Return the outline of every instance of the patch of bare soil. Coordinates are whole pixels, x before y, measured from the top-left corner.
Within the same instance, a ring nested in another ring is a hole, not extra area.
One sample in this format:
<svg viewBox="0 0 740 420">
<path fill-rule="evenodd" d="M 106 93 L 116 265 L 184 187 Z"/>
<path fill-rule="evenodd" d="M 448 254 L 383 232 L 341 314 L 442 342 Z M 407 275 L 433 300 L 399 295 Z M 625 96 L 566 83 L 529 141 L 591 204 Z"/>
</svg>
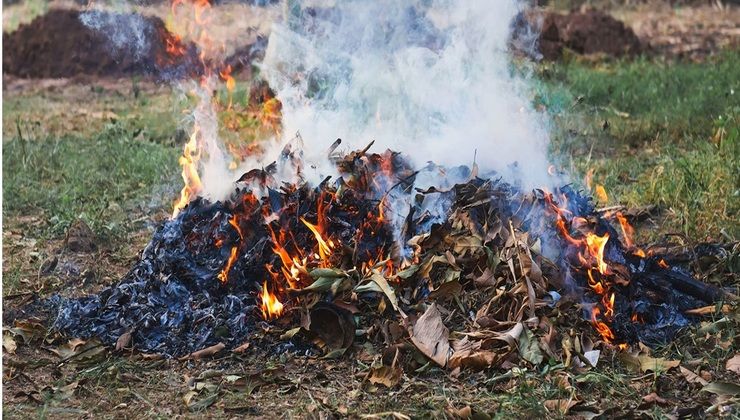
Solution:
<svg viewBox="0 0 740 420">
<path fill-rule="evenodd" d="M 3 33 L 3 71 L 8 74 L 31 78 L 68 77 L 80 74 L 97 75 L 153 74 L 164 71 L 176 72 L 191 69 L 190 53 L 175 58 L 167 52 L 168 46 L 182 47 L 177 39 L 166 30 L 162 19 L 132 14 L 117 14 L 102 12 L 91 15 L 90 19 L 123 28 L 131 32 L 131 36 L 141 34 L 145 39 L 138 43 L 121 42 L 118 46 L 116 40 L 108 37 L 105 32 L 86 26 L 81 19 L 81 12 L 74 10 L 54 9 L 9 34 Z"/>
<path fill-rule="evenodd" d="M 729 4 L 722 7 L 705 5 L 696 7 L 688 7 L 674 8 L 667 5 L 644 7 L 615 11 L 615 15 L 619 17 L 629 24 L 643 43 L 656 53 L 665 56 L 699 60 L 725 49 L 736 49 L 740 47 L 740 7 Z"/>
<path fill-rule="evenodd" d="M 642 50 L 640 41 L 631 28 L 603 11 L 587 9 L 581 11 L 564 14 L 553 12 L 532 11 L 515 22 L 512 43 L 514 48 L 536 58 L 543 58 L 547 60 L 556 60 L 560 58 L 566 48 L 579 54 L 586 55 L 600 54 L 615 57 L 634 55 Z"/>
</svg>

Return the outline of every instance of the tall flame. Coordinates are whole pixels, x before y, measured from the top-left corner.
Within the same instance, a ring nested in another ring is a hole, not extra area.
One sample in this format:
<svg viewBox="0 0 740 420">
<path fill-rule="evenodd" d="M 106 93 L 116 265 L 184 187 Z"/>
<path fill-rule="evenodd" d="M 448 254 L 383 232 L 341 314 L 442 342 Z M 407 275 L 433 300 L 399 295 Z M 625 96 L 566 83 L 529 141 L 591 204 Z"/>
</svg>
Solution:
<svg viewBox="0 0 740 420">
<path fill-rule="evenodd" d="M 301 217 L 300 220 L 311 230 L 315 237 L 318 243 L 319 249 L 319 255 L 322 261 L 327 261 L 332 254 L 333 243 L 330 239 L 328 242 L 322 237 L 322 234 L 317 226 L 310 223 Z"/>
<path fill-rule="evenodd" d="M 230 255 L 226 265 L 218 275 L 218 279 L 223 283 L 226 283 L 228 280 L 228 275 L 235 262 L 238 257 L 238 247 L 234 245 L 231 249 Z"/>
<path fill-rule="evenodd" d="M 285 306 L 279 301 L 277 297 L 268 290 L 268 286 L 267 281 L 263 282 L 262 290 L 260 295 L 261 299 L 261 308 L 262 314 L 264 319 L 271 319 L 279 317 L 282 313 Z"/>
<path fill-rule="evenodd" d="M 196 195 L 202 190 L 202 185 L 200 177 L 198 173 L 198 164 L 201 154 L 201 148 L 199 142 L 199 128 L 196 126 L 184 148 L 183 155 L 179 158 L 179 163 L 182 168 L 182 178 L 185 184 L 181 191 L 180 197 L 174 206 L 173 217 L 177 216 L 180 210 L 184 208 L 192 199 Z"/>
<path fill-rule="evenodd" d="M 609 278 L 610 272 L 608 264 L 605 259 L 605 250 L 610 237 L 608 232 L 601 236 L 588 230 L 583 236 L 574 237 L 567 226 L 576 227 L 578 232 L 589 228 L 588 221 L 580 217 L 573 217 L 570 211 L 556 204 L 551 193 L 544 196 L 548 209 L 556 215 L 555 225 L 558 231 L 566 242 L 577 249 L 577 260 L 585 272 L 589 288 L 600 297 L 601 308 L 595 304 L 590 309 L 590 320 L 593 326 L 606 342 L 612 342 L 616 337 L 606 321 L 610 321 L 614 315 L 615 293 L 612 292 Z M 572 218 L 569 225 L 568 217 Z"/>
</svg>

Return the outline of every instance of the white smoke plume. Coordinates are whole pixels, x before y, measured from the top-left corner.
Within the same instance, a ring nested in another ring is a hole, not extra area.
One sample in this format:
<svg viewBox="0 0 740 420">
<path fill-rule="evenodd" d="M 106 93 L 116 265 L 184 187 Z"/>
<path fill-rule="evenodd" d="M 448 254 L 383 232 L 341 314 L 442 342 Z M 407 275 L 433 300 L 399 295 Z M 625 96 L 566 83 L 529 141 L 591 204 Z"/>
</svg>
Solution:
<svg viewBox="0 0 740 420">
<path fill-rule="evenodd" d="M 331 168 L 322 164 L 326 149 L 339 136 L 347 149 L 361 148 L 375 139 L 374 151 L 386 148 L 402 152 L 419 168 L 430 161 L 447 166 L 472 164 L 474 159 L 482 171 L 496 171 L 506 179 L 525 188 L 546 185 L 554 181 L 547 174 L 547 134 L 544 117 L 533 109 L 528 98 L 526 80 L 512 69 L 508 45 L 512 22 L 523 6 L 516 0 L 404 0 L 344 0 L 325 8 L 307 8 L 290 1 L 285 4 L 286 19 L 272 28 L 262 70 L 283 105 L 283 125 L 286 139 L 299 132 L 306 145 L 306 160 L 319 169 L 315 179 L 331 174 Z"/>
<path fill-rule="evenodd" d="M 126 11 L 122 13 L 113 13 L 106 11 L 93 9 L 82 12 L 79 17 L 80 21 L 86 26 L 103 34 L 110 43 L 112 48 L 112 52 L 119 54 L 125 52 L 138 59 L 142 59 L 148 55 L 151 47 L 150 39 L 154 33 L 151 23 L 146 20 L 142 15 L 137 14 Z"/>
</svg>

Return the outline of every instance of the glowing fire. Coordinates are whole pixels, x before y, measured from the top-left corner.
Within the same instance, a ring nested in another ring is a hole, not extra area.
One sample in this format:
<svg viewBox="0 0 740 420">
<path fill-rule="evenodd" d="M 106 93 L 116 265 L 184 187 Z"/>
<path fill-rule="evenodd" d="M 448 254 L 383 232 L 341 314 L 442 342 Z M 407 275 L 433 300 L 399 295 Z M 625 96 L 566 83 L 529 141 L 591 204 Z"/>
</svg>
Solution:
<svg viewBox="0 0 740 420">
<path fill-rule="evenodd" d="M 182 57 L 187 51 L 184 42 L 185 38 L 197 46 L 199 52 L 198 57 L 202 71 L 195 70 L 200 77 L 200 84 L 204 89 L 213 90 L 213 84 L 219 80 L 223 81 L 229 93 L 229 108 L 235 84 L 234 78 L 230 75 L 232 70 L 229 65 L 219 69 L 215 63 L 214 58 L 225 51 L 225 46 L 216 42 L 210 34 L 208 29 L 211 24 L 211 5 L 210 0 L 172 0 L 170 13 L 172 19 L 170 27 L 171 31 L 165 40 L 165 48 L 170 58 Z M 197 118 L 190 137 L 184 148 L 180 161 L 184 185 L 179 198 L 174 205 L 173 217 L 204 189 L 198 171 L 199 162 L 203 157 L 204 143 L 203 134 Z M 207 100 L 202 99 L 198 107 L 210 107 L 215 105 L 210 102 L 210 94 Z"/>
<path fill-rule="evenodd" d="M 609 234 L 607 233 L 601 237 L 592 233 L 586 233 L 586 244 L 590 256 L 596 259 L 598 269 L 601 274 L 607 274 L 608 265 L 604 260 L 604 252 L 606 244 L 609 238 Z"/>
<path fill-rule="evenodd" d="M 616 213 L 616 217 L 619 223 L 620 227 L 622 231 L 623 237 L 625 244 L 628 248 L 634 247 L 632 239 L 634 235 L 634 230 L 627 220 L 625 216 L 618 212 Z"/>
<path fill-rule="evenodd" d="M 607 232 L 601 236 L 591 231 L 587 220 L 580 217 L 573 217 L 571 212 L 562 206 L 558 206 L 554 200 L 553 195 L 548 193 L 544 196 L 549 210 L 556 215 L 555 225 L 558 231 L 566 242 L 577 250 L 576 258 L 581 267 L 585 272 L 589 288 L 600 297 L 599 303 L 601 307 L 594 304 L 590 311 L 590 320 L 593 326 L 606 342 L 612 342 L 616 337 L 607 322 L 611 321 L 614 315 L 615 293 L 612 292 L 609 277 L 611 275 L 608 264 L 605 258 L 605 250 L 610 237 Z M 580 236 L 574 236 L 570 231 L 569 226 L 580 232 L 586 231 Z M 563 202 L 568 202 L 563 196 Z"/>
<path fill-rule="evenodd" d="M 314 225 L 308 222 L 303 218 L 299 218 L 311 231 L 314 235 L 318 243 L 319 256 L 322 262 L 327 262 L 328 258 L 332 255 L 332 250 L 334 246 L 333 242 L 331 240 L 325 241 L 317 225 Z"/>
<path fill-rule="evenodd" d="M 218 279 L 223 283 L 226 283 L 228 280 L 228 275 L 235 262 L 238 257 L 238 247 L 235 246 L 231 248 L 231 253 L 226 265 L 218 275 Z"/>
<path fill-rule="evenodd" d="M 182 168 L 182 178 L 185 184 L 181 191 L 180 197 L 174 206 L 173 217 L 177 216 L 180 210 L 184 208 L 192 199 L 196 195 L 201 191 L 202 185 L 200 177 L 198 173 L 198 164 L 201 154 L 201 148 L 198 141 L 198 135 L 199 131 L 196 126 L 184 148 L 183 155 L 179 158 L 179 163 Z"/>
<path fill-rule="evenodd" d="M 267 281 L 265 281 L 262 287 L 262 291 L 260 295 L 261 301 L 261 308 L 262 314 L 264 319 L 271 319 L 279 317 L 283 313 L 284 306 L 278 299 L 276 295 L 272 294 L 268 289 Z"/>
<path fill-rule="evenodd" d="M 594 188 L 594 193 L 599 202 L 604 203 L 608 202 L 608 196 L 605 189 L 602 185 L 596 185 L 595 190 Z"/>
</svg>

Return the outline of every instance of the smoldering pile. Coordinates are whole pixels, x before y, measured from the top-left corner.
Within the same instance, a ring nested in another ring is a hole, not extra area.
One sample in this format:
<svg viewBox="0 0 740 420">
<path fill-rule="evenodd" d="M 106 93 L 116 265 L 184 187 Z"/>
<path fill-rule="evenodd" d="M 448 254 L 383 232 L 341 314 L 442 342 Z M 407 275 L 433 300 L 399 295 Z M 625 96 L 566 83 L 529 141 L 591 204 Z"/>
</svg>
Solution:
<svg viewBox="0 0 740 420">
<path fill-rule="evenodd" d="M 54 328 L 74 337 L 96 337 L 109 346 L 128 336 L 127 348 L 179 357 L 216 344 L 234 349 L 247 341 L 282 343 L 280 349 L 348 350 L 355 341 L 366 341 L 394 349 L 408 342 L 434 362 L 450 368 L 484 368 L 523 360 L 537 364 L 546 356 L 569 363 L 587 348 L 565 348 L 575 341 L 618 346 L 641 341 L 650 344 L 667 341 L 694 319 L 685 311 L 710 304 L 721 297 L 723 291 L 697 281 L 678 267 L 668 267 L 662 258 L 622 244 L 620 234 L 587 198 L 568 185 L 553 192 L 525 192 L 494 177 L 479 177 L 477 167 L 441 168 L 433 165 L 415 172 L 398 153 L 371 154 L 365 149 L 334 159 L 340 174 L 313 187 L 306 182 L 278 183 L 276 173 L 288 166 L 301 173 L 294 152 L 284 151 L 279 162 L 244 174 L 228 200 L 213 202 L 198 197 L 159 228 L 135 265 L 121 281 L 96 295 L 61 301 Z M 453 182 L 447 187 L 413 188 L 414 180 L 426 171 Z"/>
</svg>

